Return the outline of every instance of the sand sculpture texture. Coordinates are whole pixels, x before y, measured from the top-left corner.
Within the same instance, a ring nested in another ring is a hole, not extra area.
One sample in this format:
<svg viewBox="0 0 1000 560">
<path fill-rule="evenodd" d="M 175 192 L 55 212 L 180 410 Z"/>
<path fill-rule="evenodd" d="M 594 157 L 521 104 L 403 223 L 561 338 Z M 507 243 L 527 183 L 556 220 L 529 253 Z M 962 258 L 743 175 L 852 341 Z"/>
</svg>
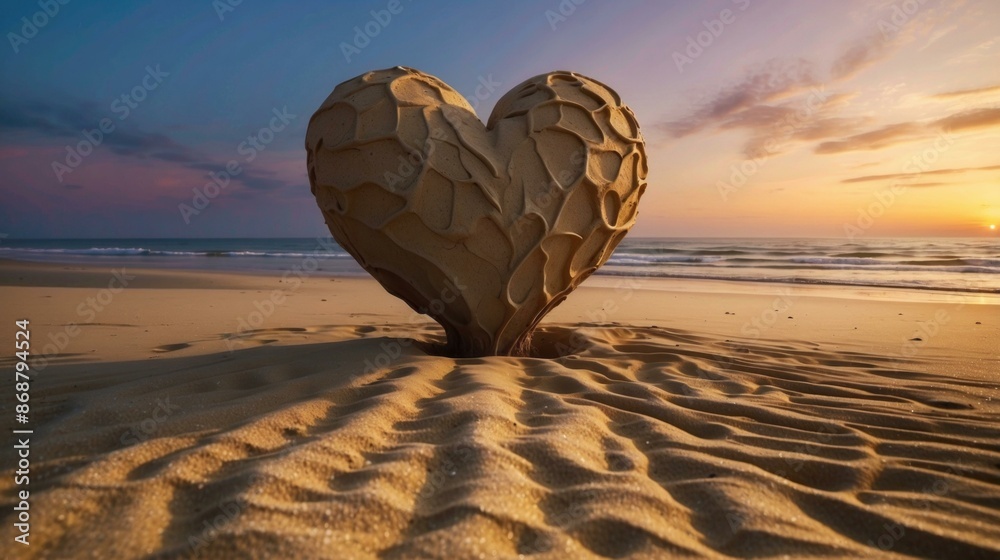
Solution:
<svg viewBox="0 0 1000 560">
<path fill-rule="evenodd" d="M 391 293 L 442 324 L 447 336 L 446 353 L 458 357 L 526 354 L 532 332 L 541 319 L 607 260 L 634 223 L 647 172 L 644 142 L 633 113 L 608 86 L 574 72 L 556 71 L 526 80 L 501 97 L 485 127 L 464 97 L 441 80 L 411 68 L 399 67 L 369 72 L 338 85 L 310 120 L 306 137 L 310 186 L 334 238 Z"/>
</svg>

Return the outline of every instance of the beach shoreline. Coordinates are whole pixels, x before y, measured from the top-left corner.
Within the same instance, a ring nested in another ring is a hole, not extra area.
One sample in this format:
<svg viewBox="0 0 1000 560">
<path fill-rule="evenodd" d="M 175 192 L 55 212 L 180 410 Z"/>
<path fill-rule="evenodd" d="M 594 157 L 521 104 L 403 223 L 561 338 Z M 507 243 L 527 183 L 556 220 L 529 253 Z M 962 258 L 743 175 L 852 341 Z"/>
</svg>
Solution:
<svg viewBox="0 0 1000 560">
<path fill-rule="evenodd" d="M 542 324 L 616 324 L 701 329 L 708 333 L 729 338 L 781 340 L 802 338 L 868 349 L 905 359 L 919 353 L 967 355 L 970 359 L 997 356 L 1000 333 L 1000 296 L 905 289 L 636 277 L 593 276 L 545 319 Z M 96 266 L 0 260 L 0 285 L 6 318 L 38 316 L 56 332 L 67 325 L 87 326 L 142 324 L 134 319 L 150 311 L 163 317 L 150 337 L 141 337 L 149 348 L 178 343 L 174 333 L 179 324 L 206 341 L 215 336 L 225 346 L 225 336 L 248 330 L 383 321 L 434 327 L 433 321 L 387 293 L 370 277 L 310 273 L 301 269 L 281 273 L 239 270 L 223 271 Z M 88 304 L 120 276 L 125 271 L 128 283 L 119 294 L 104 293 L 107 303 Z M 91 345 L 101 359 L 113 359 L 119 350 L 102 351 L 108 333 L 97 332 Z M 141 356 L 140 345 L 128 358 Z M 42 329 L 40 338 L 46 341 L 49 333 Z"/>
<path fill-rule="evenodd" d="M 461 557 L 642 557 L 672 554 L 723 557 L 767 554 L 915 557 L 960 552 L 967 558 L 985 558 L 997 553 L 1000 490 L 1000 402 L 997 383 L 1000 308 L 988 298 L 911 291 L 594 276 L 542 321 L 531 357 L 447 358 L 430 350 L 444 339 L 441 328 L 387 293 L 371 278 L 27 263 L 0 260 L 2 325 L 28 318 L 35 352 L 32 392 L 32 547 L 15 549 L 19 559 L 74 555 L 79 549 L 115 557 L 225 557 L 251 555 L 344 558 L 439 556 L 446 550 Z M 1 482 L 5 520 L 13 505 L 12 479 Z M 13 539 L 15 528 L 5 521 L 2 538 Z"/>
</svg>

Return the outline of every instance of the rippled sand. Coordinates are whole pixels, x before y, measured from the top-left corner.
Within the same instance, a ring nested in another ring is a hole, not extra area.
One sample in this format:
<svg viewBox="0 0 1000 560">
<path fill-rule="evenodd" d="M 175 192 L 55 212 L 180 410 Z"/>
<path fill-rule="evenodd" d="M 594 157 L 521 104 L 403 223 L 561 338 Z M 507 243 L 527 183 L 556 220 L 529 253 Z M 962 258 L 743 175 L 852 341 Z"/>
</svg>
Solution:
<svg viewBox="0 0 1000 560">
<path fill-rule="evenodd" d="M 218 327 L 172 329 L 160 342 L 127 352 L 132 304 L 125 300 L 37 377 L 32 387 L 33 427 L 31 490 L 32 546 L 4 546 L 15 558 L 626 558 L 779 556 L 997 558 L 1000 554 L 1000 415 L 994 354 L 944 360 L 939 350 L 905 358 L 844 343 L 809 342 L 793 337 L 747 339 L 711 333 L 709 329 L 582 322 L 548 324 L 534 337 L 535 358 L 454 359 L 433 355 L 442 333 L 438 327 L 355 315 L 353 325 L 267 326 L 244 334 L 232 351 L 220 350 L 234 335 Z M 11 477 L 3 477 L 2 539 L 13 541 Z M 198 304 L 226 304 L 222 288 Z M 89 341 L 115 341 L 123 342 L 87 353 Z M 282 320 L 307 324 L 300 309 Z M 137 301 L 172 296 L 152 289 Z M 12 465 L 12 451 L 5 445 L 2 464 Z M 39 333 L 60 321 L 35 322 Z M 143 317 L 153 332 L 159 316 Z M 803 301 L 794 313 L 810 311 Z"/>
</svg>

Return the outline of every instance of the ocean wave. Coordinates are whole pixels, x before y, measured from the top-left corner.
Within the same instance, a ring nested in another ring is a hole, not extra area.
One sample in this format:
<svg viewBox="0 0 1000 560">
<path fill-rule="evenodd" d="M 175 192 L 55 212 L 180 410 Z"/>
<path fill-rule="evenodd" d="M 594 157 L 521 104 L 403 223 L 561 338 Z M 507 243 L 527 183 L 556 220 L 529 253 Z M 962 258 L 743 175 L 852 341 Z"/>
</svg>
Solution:
<svg viewBox="0 0 1000 560">
<path fill-rule="evenodd" d="M 695 256 L 649 256 L 635 255 L 627 253 L 620 255 L 616 253 L 609 259 L 608 264 L 638 265 L 661 264 L 675 263 L 676 264 L 695 263 L 699 264 L 719 262 L 724 260 L 720 257 L 707 256 L 703 257 Z"/>
<path fill-rule="evenodd" d="M 839 266 L 844 265 L 863 266 L 867 266 L 885 264 L 886 261 L 874 258 L 865 258 L 817 257 L 810 257 L 808 258 L 797 258 L 787 259 L 792 263 L 801 264 L 822 265 Z"/>
<path fill-rule="evenodd" d="M 1000 250 L 995 240 L 929 243 L 922 240 L 873 240 L 867 243 L 844 243 L 840 240 L 819 239 L 806 241 L 770 240 L 678 240 L 626 239 L 613 254 L 600 274 L 712 279 L 763 282 L 779 282 L 921 288 L 1000 293 Z M 0 247 L 0 257 L 51 262 L 119 261 L 123 264 L 134 263 L 139 266 L 203 269 L 276 270 L 306 258 L 321 259 L 324 269 L 355 270 L 353 258 L 330 240 L 328 247 L 313 238 L 252 239 L 131 239 L 30 240 L 4 239 Z"/>
<path fill-rule="evenodd" d="M 853 271 L 866 272 L 923 272 L 969 274 L 1000 274 L 1000 267 L 990 266 L 976 266 L 971 263 L 961 266 L 940 267 L 910 266 L 885 262 L 858 264 L 838 264 L 801 262 L 793 263 L 774 260 L 748 260 L 738 264 L 727 261 L 723 263 L 694 260 L 669 263 L 682 268 L 702 268 L 706 270 L 749 270 L 772 271 L 827 271 L 840 273 Z M 616 260 L 612 258 L 606 265 L 637 268 L 644 267 L 652 269 L 658 267 L 669 268 L 665 263 L 626 259 Z"/>
<path fill-rule="evenodd" d="M 835 254 L 831 256 L 835 258 L 877 258 L 899 256 L 895 254 L 880 252 L 869 252 L 862 251 L 858 252 Z"/>
<path fill-rule="evenodd" d="M 748 254 L 752 254 L 756 251 L 731 248 L 676 248 L 656 247 L 630 246 L 623 249 L 630 254 L 645 255 L 678 254 L 701 256 L 731 256 Z"/>
<path fill-rule="evenodd" d="M 156 250 L 144 248 L 122 247 L 95 247 L 83 249 L 53 248 L 30 248 L 0 247 L 0 251 L 16 254 L 60 255 L 91 256 L 141 256 L 164 257 L 249 257 L 272 258 L 352 258 L 347 253 L 325 251 L 303 252 L 259 251 L 246 250 L 234 251 L 212 250 L 188 251 L 164 250 Z"/>
<path fill-rule="evenodd" d="M 982 267 L 1000 268 L 1000 259 L 981 259 L 959 258 L 946 258 L 944 259 L 923 260 L 909 261 L 903 261 L 899 264 L 927 267 L 959 267 L 963 266 Z"/>
<path fill-rule="evenodd" d="M 658 270 L 647 270 L 638 275 L 633 271 L 623 271 L 612 268 L 601 268 L 594 274 L 607 276 L 669 278 L 699 280 L 712 280 L 761 283 L 796 284 L 884 288 L 902 288 L 938 291 L 980 294 L 1000 294 L 1000 289 L 989 287 L 976 287 L 965 284 L 910 280 L 888 280 L 829 278 L 812 278 L 791 276 L 781 277 L 774 276 L 770 277 L 744 275 L 684 273 L 680 271 Z"/>
</svg>

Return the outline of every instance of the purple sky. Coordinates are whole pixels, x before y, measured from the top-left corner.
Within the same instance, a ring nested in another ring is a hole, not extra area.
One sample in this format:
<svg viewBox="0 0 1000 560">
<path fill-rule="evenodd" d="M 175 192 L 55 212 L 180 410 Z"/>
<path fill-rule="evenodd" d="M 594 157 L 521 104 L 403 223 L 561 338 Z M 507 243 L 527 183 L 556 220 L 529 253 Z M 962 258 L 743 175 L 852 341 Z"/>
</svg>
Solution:
<svg viewBox="0 0 1000 560">
<path fill-rule="evenodd" d="M 10 3 L 0 20 L 8 41 L 0 58 L 0 232 L 16 237 L 91 237 L 314 236 L 327 232 L 307 186 L 303 140 L 308 119 L 336 84 L 371 69 L 407 65 L 434 74 L 472 98 L 481 78 L 502 84 L 475 105 L 484 121 L 499 96 L 526 78 L 555 69 L 574 70 L 611 85 L 635 111 L 647 141 L 651 173 L 634 236 L 842 236 L 853 226 L 867 235 L 989 235 L 1000 216 L 1000 3 L 986 0 L 905 2 L 720 0 L 701 2 L 612 2 L 608 0 L 468 3 L 400 0 L 276 3 L 244 1 L 228 10 L 226 1 L 162 1 L 131 8 L 128 3 L 74 0 L 62 6 L 53 0 L 47 15 L 38 1 Z M 227 164 L 240 170 L 201 213 L 184 216 L 178 208 L 226 170 Z M 365 26 L 378 32 L 366 45 L 354 37 Z"/>
</svg>

